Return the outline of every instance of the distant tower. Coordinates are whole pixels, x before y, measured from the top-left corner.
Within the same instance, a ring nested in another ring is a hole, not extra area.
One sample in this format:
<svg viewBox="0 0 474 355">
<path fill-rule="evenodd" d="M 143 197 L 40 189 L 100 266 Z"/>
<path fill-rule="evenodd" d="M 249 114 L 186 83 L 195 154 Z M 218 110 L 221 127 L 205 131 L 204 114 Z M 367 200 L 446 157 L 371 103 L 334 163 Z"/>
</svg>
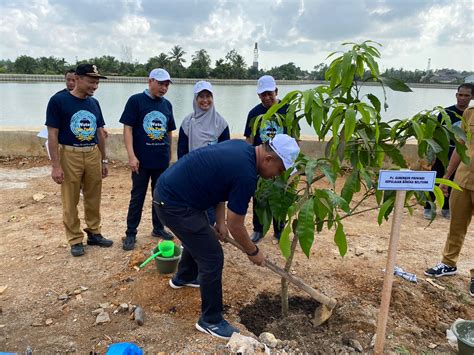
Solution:
<svg viewBox="0 0 474 355">
<path fill-rule="evenodd" d="M 254 53 L 254 58 L 252 67 L 256 70 L 258 71 L 258 47 L 257 42 L 255 42 Z"/>
<path fill-rule="evenodd" d="M 428 58 L 427 68 L 426 72 L 429 73 L 430 71 L 431 62 L 431 58 Z"/>
</svg>

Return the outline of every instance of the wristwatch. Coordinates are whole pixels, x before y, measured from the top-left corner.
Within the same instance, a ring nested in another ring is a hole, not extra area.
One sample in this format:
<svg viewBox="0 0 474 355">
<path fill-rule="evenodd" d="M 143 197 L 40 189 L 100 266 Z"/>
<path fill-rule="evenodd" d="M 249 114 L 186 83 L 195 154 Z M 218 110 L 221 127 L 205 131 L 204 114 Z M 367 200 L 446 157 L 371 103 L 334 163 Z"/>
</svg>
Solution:
<svg viewBox="0 0 474 355">
<path fill-rule="evenodd" d="M 256 249 L 254 252 L 250 253 L 246 253 L 247 255 L 252 257 L 255 256 L 259 253 L 259 249 L 257 245 L 255 245 Z"/>
<path fill-rule="evenodd" d="M 102 164 L 108 164 L 109 160 L 108 162 L 108 159 L 102 159 Z"/>
</svg>

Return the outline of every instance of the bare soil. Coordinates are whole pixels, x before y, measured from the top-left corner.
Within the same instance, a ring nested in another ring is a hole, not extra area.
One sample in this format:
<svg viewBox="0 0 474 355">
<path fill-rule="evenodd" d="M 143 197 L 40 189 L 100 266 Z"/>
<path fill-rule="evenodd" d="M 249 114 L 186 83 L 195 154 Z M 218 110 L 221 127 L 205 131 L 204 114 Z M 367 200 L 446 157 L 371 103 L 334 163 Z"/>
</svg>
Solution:
<svg viewBox="0 0 474 355">
<path fill-rule="evenodd" d="M 102 202 L 103 234 L 114 241 L 113 248 L 86 247 L 86 256 L 72 258 L 64 235 L 59 187 L 49 178 L 48 162 L 42 158 L 16 158 L 2 157 L 0 161 L 0 351 L 24 351 L 28 345 L 36 352 L 105 352 L 108 345 L 118 342 L 133 342 L 148 352 L 225 352 L 225 342 L 199 332 L 193 327 L 200 313 L 199 291 L 195 289 L 172 290 L 168 285 L 169 275 L 160 275 L 152 263 L 139 273 L 132 267 L 145 258 L 158 241 L 148 235 L 151 231 L 150 201 L 148 197 L 134 252 L 124 252 L 121 247 L 129 198 L 130 184 L 129 170 L 121 163 L 112 163 L 109 177 L 104 180 Z M 327 295 L 338 299 L 338 304 L 331 319 L 320 327 L 313 327 L 310 321 L 317 303 L 302 291 L 290 286 L 290 317 L 280 318 L 280 278 L 267 269 L 253 266 L 243 254 L 231 245 L 224 245 L 225 261 L 223 284 L 226 318 L 246 335 L 258 334 L 267 330 L 283 341 L 281 347 L 289 351 L 326 354 L 355 351 L 349 344 L 356 339 L 366 352 L 371 352 L 370 343 L 375 332 L 391 225 L 390 221 L 379 227 L 376 222 L 377 211 L 371 211 L 347 219 L 345 224 L 349 245 L 347 256 L 340 258 L 331 231 L 316 235 L 311 257 L 307 258 L 298 249 L 291 272 Z M 443 289 L 437 288 L 426 281 L 422 271 L 439 261 L 449 222 L 439 216 L 429 227 L 422 217 L 422 206 L 417 206 L 412 217 L 405 211 L 398 250 L 397 266 L 418 275 L 418 284 L 396 277 L 394 283 L 387 332 L 386 351 L 422 353 L 453 353 L 446 339 L 445 330 L 457 318 L 474 319 L 474 303 L 468 292 L 469 270 L 474 260 L 474 228 L 470 227 L 458 265 L 459 275 L 435 280 Z M 283 266 L 284 261 L 270 232 L 261 243 L 261 248 L 269 258 Z M 131 319 L 128 311 L 121 311 L 119 305 L 124 303 L 138 305 L 144 309 L 145 321 L 142 327 Z M 94 312 L 104 302 L 111 322 L 97 325 Z M 246 219 L 247 230 L 251 231 L 251 210 Z M 370 200 L 364 207 L 371 207 L 376 203 Z"/>
</svg>

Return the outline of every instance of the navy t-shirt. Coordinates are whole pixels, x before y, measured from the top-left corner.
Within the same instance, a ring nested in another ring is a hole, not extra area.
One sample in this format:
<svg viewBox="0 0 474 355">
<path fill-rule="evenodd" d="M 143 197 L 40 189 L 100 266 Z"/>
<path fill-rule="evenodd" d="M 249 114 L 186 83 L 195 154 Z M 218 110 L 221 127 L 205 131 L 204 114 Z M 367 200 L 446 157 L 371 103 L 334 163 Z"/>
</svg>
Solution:
<svg viewBox="0 0 474 355">
<path fill-rule="evenodd" d="M 168 167 L 170 156 L 170 144 L 167 133 L 176 129 L 171 103 L 166 98 L 153 98 L 144 92 L 131 96 L 127 102 L 121 117 L 120 122 L 133 128 L 133 146 L 134 152 L 140 163 L 140 167 L 151 169 L 164 169 Z"/>
<path fill-rule="evenodd" d="M 257 181 L 256 158 L 255 148 L 241 140 L 229 140 L 224 142 L 194 150 L 184 156 L 162 174 L 159 179 L 156 188 L 161 202 L 168 205 L 191 207 L 203 211 L 224 201 L 228 201 L 227 207 L 238 215 L 245 215 L 247 211 L 249 200 L 255 193 Z"/>
<path fill-rule="evenodd" d="M 253 145 L 256 146 L 260 145 L 266 142 L 272 138 L 277 134 L 287 133 L 287 129 L 279 125 L 277 121 L 272 121 L 267 121 L 265 126 L 260 128 L 256 133 L 254 137 Z M 260 103 L 251 110 L 248 115 L 245 127 L 244 136 L 246 137 L 250 137 L 252 133 L 252 119 L 260 115 L 264 114 L 269 110 Z M 288 105 L 285 105 L 276 112 L 280 114 L 286 115 L 288 109 Z"/>
<path fill-rule="evenodd" d="M 447 107 L 445 109 L 446 112 L 450 118 L 453 125 L 456 124 L 460 124 L 458 123 L 462 120 L 456 116 L 457 113 L 460 117 L 461 116 L 463 115 L 463 111 L 459 110 L 454 104 L 453 106 Z M 455 143 L 454 141 L 450 141 L 450 147 L 455 147 Z M 441 121 L 442 117 L 442 116 L 440 113 L 438 116 L 438 120 Z"/>
<path fill-rule="evenodd" d="M 104 126 L 105 124 L 98 101 L 92 97 L 88 97 L 84 99 L 78 98 L 73 95 L 68 91 L 61 91 L 52 96 L 47 107 L 45 126 L 51 127 L 59 129 L 58 138 L 59 144 L 75 146 L 88 146 L 98 144 L 97 129 Z"/>
</svg>

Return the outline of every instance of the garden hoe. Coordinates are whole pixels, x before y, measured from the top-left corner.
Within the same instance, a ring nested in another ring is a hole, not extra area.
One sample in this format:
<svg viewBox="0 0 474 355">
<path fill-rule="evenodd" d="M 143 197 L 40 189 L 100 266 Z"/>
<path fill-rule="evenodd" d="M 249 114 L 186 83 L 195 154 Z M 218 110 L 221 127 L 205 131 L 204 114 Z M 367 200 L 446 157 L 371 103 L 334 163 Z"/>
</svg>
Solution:
<svg viewBox="0 0 474 355">
<path fill-rule="evenodd" d="M 313 298 L 321 304 L 315 311 L 314 316 L 312 322 L 314 326 L 318 326 L 322 324 L 330 318 L 332 314 L 334 308 L 337 302 L 334 298 L 331 298 L 325 295 L 308 285 L 301 279 L 297 277 L 290 274 L 283 269 L 278 266 L 274 263 L 266 259 L 265 262 L 265 266 L 269 269 L 290 282 L 307 293 Z M 239 249 L 244 251 L 241 245 L 234 239 L 229 237 L 225 237 L 225 241 L 230 243 Z"/>
</svg>

